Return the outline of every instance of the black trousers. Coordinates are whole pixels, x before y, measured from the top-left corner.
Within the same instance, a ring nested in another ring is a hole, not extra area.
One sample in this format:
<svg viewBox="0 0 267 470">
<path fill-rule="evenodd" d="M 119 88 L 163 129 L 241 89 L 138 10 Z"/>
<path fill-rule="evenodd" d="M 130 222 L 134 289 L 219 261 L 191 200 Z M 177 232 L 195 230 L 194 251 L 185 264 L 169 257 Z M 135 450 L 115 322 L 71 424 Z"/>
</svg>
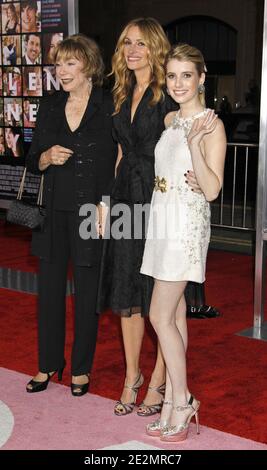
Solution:
<svg viewBox="0 0 267 470">
<path fill-rule="evenodd" d="M 72 375 L 82 375 L 90 372 L 94 356 L 98 325 L 98 316 L 96 312 L 96 301 L 99 272 L 99 266 L 89 267 L 75 265 L 75 217 L 74 212 L 62 211 L 54 211 L 54 218 L 52 240 L 52 263 L 40 258 L 39 289 L 38 341 L 39 345 L 39 370 L 46 373 L 62 367 L 64 363 L 65 331 L 66 295 L 67 276 L 69 260 L 72 260 L 75 295 L 74 300 L 75 304 L 74 321 L 74 340 L 72 349 L 71 366 Z"/>
<path fill-rule="evenodd" d="M 204 283 L 188 282 L 186 288 L 185 293 L 185 297 L 187 306 L 200 307 L 205 304 L 205 285 Z"/>
</svg>

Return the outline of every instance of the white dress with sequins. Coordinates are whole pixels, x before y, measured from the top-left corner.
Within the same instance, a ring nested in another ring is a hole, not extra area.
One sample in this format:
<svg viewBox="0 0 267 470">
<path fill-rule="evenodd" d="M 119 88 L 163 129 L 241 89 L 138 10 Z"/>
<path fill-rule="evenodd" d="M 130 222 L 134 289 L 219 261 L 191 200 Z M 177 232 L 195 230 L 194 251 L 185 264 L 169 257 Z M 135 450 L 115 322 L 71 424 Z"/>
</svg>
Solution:
<svg viewBox="0 0 267 470">
<path fill-rule="evenodd" d="M 204 116 L 209 110 L 205 109 L 204 111 L 190 118 L 181 118 L 178 110 L 171 124 L 162 134 L 155 148 L 155 188 L 153 193 L 150 211 L 147 236 L 141 269 L 141 273 L 148 275 L 160 280 L 171 281 L 194 281 L 200 283 L 204 282 L 207 252 L 210 238 L 210 207 L 203 194 L 194 193 L 186 182 L 184 174 L 189 170 L 193 170 L 191 155 L 187 143 L 187 136 L 195 118 Z"/>
</svg>

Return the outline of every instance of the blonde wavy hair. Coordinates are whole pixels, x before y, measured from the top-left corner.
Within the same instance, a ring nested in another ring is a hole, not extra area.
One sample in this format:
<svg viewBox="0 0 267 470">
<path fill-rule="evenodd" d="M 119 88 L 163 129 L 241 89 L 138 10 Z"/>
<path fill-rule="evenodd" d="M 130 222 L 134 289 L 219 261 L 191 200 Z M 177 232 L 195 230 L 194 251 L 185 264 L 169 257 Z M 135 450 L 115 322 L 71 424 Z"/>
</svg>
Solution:
<svg viewBox="0 0 267 470">
<path fill-rule="evenodd" d="M 172 46 L 166 57 L 165 67 L 166 69 L 167 64 L 171 59 L 175 59 L 179 61 L 188 61 L 194 63 L 199 76 L 203 73 L 207 73 L 207 70 L 203 56 L 201 52 L 195 47 L 184 43 L 180 43 L 180 44 Z M 201 87 L 199 90 L 199 97 L 201 104 L 205 107 L 206 104 L 205 99 L 205 89 Z"/>
<path fill-rule="evenodd" d="M 166 55 L 170 49 L 170 45 L 163 29 L 156 19 L 152 18 L 137 18 L 128 23 L 123 30 L 118 40 L 112 60 L 112 70 L 110 75 L 114 75 L 115 83 L 113 89 L 113 93 L 115 108 L 115 115 L 119 112 L 122 105 L 126 99 L 135 81 L 134 71 L 128 70 L 124 56 L 124 41 L 130 27 L 135 26 L 139 28 L 145 43 L 149 50 L 149 63 L 151 70 L 151 79 L 150 84 L 153 94 L 150 104 L 152 106 L 158 103 L 164 97 L 162 89 L 165 84 L 165 71 L 164 66 Z"/>
</svg>

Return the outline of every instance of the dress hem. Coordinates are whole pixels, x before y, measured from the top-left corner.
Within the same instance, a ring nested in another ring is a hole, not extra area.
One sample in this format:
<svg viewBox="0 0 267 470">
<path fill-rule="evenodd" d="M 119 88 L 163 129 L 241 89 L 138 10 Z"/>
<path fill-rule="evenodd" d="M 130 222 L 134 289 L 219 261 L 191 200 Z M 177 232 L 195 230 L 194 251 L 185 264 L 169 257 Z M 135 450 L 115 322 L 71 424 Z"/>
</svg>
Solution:
<svg viewBox="0 0 267 470">
<path fill-rule="evenodd" d="M 158 280 L 174 282 L 183 281 L 192 282 L 201 283 L 205 282 L 206 278 L 205 276 L 201 278 L 197 278 L 193 276 L 182 277 L 176 278 L 178 277 L 173 277 L 171 278 L 168 274 L 168 279 L 166 276 L 159 273 L 155 274 L 156 273 L 152 274 L 152 273 L 147 271 L 145 272 L 141 270 L 140 273 L 151 277 L 154 279 Z"/>
</svg>

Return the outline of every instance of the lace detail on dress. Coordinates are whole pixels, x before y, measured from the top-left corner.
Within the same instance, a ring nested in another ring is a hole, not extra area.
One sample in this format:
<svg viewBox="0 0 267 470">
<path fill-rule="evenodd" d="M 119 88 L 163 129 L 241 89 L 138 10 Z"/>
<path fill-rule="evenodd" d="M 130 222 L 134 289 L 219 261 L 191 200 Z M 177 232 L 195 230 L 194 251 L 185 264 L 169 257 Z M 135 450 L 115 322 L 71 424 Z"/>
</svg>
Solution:
<svg viewBox="0 0 267 470">
<path fill-rule="evenodd" d="M 206 109 L 190 118 L 181 118 L 179 112 L 175 114 L 171 124 L 162 135 L 156 146 L 155 153 L 156 162 L 155 171 L 161 181 L 163 177 L 167 184 L 167 192 L 154 191 L 153 196 L 151 214 L 158 207 L 167 214 L 167 210 L 172 211 L 172 217 L 158 217 L 157 220 L 150 215 L 148 232 L 142 264 L 141 273 L 166 281 L 188 280 L 202 283 L 205 279 L 205 272 L 206 258 L 210 235 L 210 209 L 204 195 L 193 192 L 185 183 L 184 175 L 188 169 L 193 169 L 191 154 L 187 141 L 187 136 L 195 119 L 205 116 L 210 110 Z"/>
<path fill-rule="evenodd" d="M 187 207 L 191 214 L 191 218 L 187 222 L 183 228 L 181 242 L 189 259 L 192 264 L 196 264 L 201 262 L 201 258 L 202 252 L 210 237 L 210 208 L 203 194 L 191 193 L 190 189 L 184 185 L 179 185 L 178 190 L 180 198 Z M 208 113 L 209 109 L 204 109 L 203 111 L 187 118 L 180 117 L 180 109 L 175 115 L 171 125 L 172 129 L 180 129 L 184 132 L 185 138 L 184 142 L 187 144 L 187 137 L 195 120 L 200 117 L 204 116 Z"/>
<path fill-rule="evenodd" d="M 180 188 L 179 196 L 184 198 L 184 202 L 187 206 L 191 214 L 191 217 L 187 219 L 185 224 L 182 229 L 181 234 L 181 242 L 185 252 L 191 264 L 194 265 L 198 264 L 202 262 L 203 253 L 205 252 L 205 248 L 209 242 L 210 238 L 210 207 L 202 194 L 194 193 L 190 194 L 188 188 Z"/>
<path fill-rule="evenodd" d="M 207 108 L 203 110 L 203 111 L 192 116 L 187 118 L 184 118 L 180 116 L 180 110 L 176 113 L 171 124 L 169 125 L 174 129 L 183 129 L 187 138 L 193 123 L 195 119 L 196 119 L 207 114 L 209 110 L 208 108 Z"/>
</svg>

